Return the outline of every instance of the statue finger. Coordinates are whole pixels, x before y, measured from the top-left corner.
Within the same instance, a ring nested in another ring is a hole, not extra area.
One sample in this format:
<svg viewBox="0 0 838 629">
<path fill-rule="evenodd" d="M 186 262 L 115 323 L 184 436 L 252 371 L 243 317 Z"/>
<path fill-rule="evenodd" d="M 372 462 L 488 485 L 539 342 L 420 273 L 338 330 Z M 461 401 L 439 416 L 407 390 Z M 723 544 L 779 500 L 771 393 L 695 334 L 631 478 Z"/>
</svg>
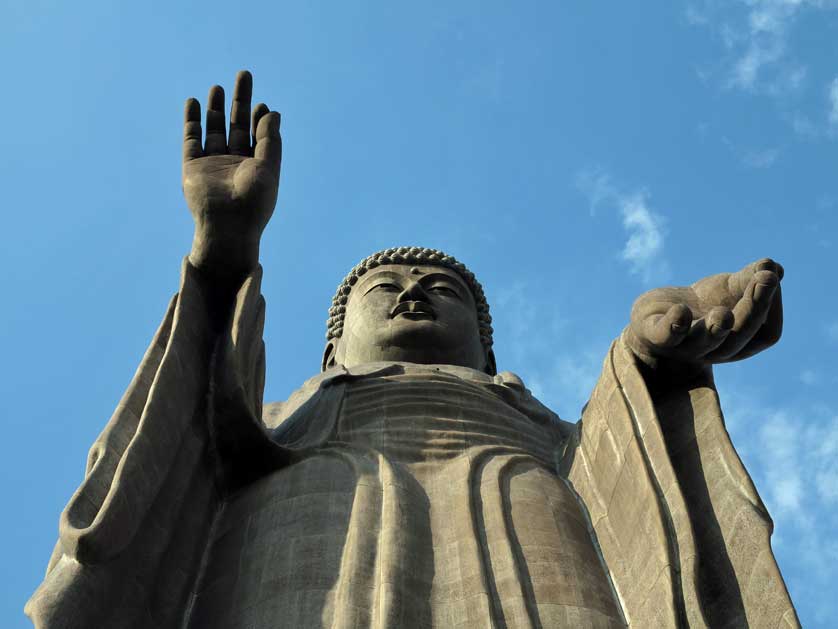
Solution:
<svg viewBox="0 0 838 629">
<path fill-rule="evenodd" d="M 224 102 L 224 91 L 222 86 L 216 85 L 210 88 L 208 99 L 208 106 L 206 114 L 206 134 L 205 147 L 204 151 L 206 155 L 227 154 L 227 147 L 225 123 Z"/>
<path fill-rule="evenodd" d="M 781 286 L 778 285 L 775 292 L 765 321 L 750 341 L 735 355 L 729 360 L 740 360 L 758 353 L 775 344 L 780 338 L 782 334 L 783 324 L 783 314 L 782 305 Z"/>
<path fill-rule="evenodd" d="M 252 148 L 255 148 L 257 141 L 256 135 L 259 121 L 265 114 L 269 113 L 269 108 L 263 103 L 258 103 L 252 112 L 251 131 Z"/>
<path fill-rule="evenodd" d="M 750 284 L 755 274 L 765 270 L 774 273 L 782 280 L 783 272 L 782 266 L 770 258 L 764 258 L 747 265 L 739 271 L 731 274 L 728 279 L 728 288 L 733 295 L 740 296 L 744 295 Z"/>
<path fill-rule="evenodd" d="M 758 336 L 769 345 L 776 343 L 782 334 L 783 322 L 782 291 L 781 285 L 778 285 L 772 297 L 770 308 L 765 322 L 759 331 Z"/>
<path fill-rule="evenodd" d="M 250 132 L 250 114 L 252 90 L 252 74 L 244 69 L 237 74 L 233 95 L 230 118 L 229 143 L 229 150 L 231 154 L 242 155 L 251 155 Z"/>
<path fill-rule="evenodd" d="M 641 321 L 651 315 L 665 313 L 675 304 L 685 304 L 689 307 L 693 308 L 700 305 L 691 287 L 663 287 L 648 291 L 642 295 L 634 302 L 631 312 L 631 319 Z"/>
<path fill-rule="evenodd" d="M 754 273 L 765 270 L 766 271 L 770 271 L 776 274 L 781 281 L 785 272 L 782 265 L 770 258 L 764 258 L 754 263 Z"/>
<path fill-rule="evenodd" d="M 202 141 L 201 116 L 200 104 L 198 100 L 190 97 L 186 102 L 184 113 L 184 125 L 183 158 L 184 162 L 203 156 Z"/>
<path fill-rule="evenodd" d="M 278 176 L 280 167 L 282 152 L 282 143 L 279 130 L 280 126 L 280 114 L 277 112 L 269 112 L 259 120 L 256 135 L 257 141 L 254 153 L 254 157 L 263 160 L 272 166 L 275 170 L 275 174 Z"/>
<path fill-rule="evenodd" d="M 661 348 L 668 348 L 680 344 L 689 333 L 693 316 L 691 310 L 685 304 L 675 304 L 670 306 L 664 314 L 654 314 L 647 317 L 643 320 L 641 337 L 651 346 Z"/>
<path fill-rule="evenodd" d="M 767 270 L 758 270 L 753 276 L 742 296 L 733 309 L 734 323 L 730 333 L 723 343 L 715 350 L 706 356 L 713 362 L 722 362 L 731 360 L 746 347 L 766 321 L 773 302 L 773 297 L 778 287 L 779 277 L 775 272 Z"/>
<path fill-rule="evenodd" d="M 735 318 L 733 313 L 730 309 L 723 307 L 715 307 L 705 316 L 693 323 L 686 337 L 678 346 L 678 353 L 685 357 L 694 360 L 700 358 L 720 346 L 728 336 L 734 324 Z"/>
</svg>

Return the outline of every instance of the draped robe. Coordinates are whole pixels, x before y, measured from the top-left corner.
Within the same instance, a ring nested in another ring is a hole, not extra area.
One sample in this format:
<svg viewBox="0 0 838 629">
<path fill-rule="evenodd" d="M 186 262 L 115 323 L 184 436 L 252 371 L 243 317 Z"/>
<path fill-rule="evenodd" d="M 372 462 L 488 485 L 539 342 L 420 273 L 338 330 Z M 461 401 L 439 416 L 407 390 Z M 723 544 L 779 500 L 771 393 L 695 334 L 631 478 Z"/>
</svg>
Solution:
<svg viewBox="0 0 838 629">
<path fill-rule="evenodd" d="M 259 269 L 240 288 L 231 320 L 220 337 L 212 331 L 199 280 L 185 261 L 181 286 L 123 399 L 89 454 L 86 477 L 61 515 L 58 541 L 44 580 L 25 608 L 38 628 L 250 627 L 799 627 L 799 623 L 770 548 L 771 520 L 729 439 L 710 377 L 651 397 L 633 356 L 620 338 L 612 344 L 593 394 L 578 424 L 565 423 L 537 401 L 514 374 L 491 376 L 462 367 L 385 363 L 332 369 L 308 381 L 284 403 L 261 406 L 264 381 L 263 306 Z"/>
</svg>

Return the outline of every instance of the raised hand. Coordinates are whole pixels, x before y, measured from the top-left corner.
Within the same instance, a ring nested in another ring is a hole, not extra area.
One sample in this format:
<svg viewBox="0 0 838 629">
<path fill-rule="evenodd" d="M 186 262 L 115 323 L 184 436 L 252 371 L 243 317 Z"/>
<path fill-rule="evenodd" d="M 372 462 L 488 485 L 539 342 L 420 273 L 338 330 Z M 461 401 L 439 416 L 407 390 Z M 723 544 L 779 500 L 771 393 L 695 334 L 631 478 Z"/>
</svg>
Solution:
<svg viewBox="0 0 838 629">
<path fill-rule="evenodd" d="M 631 320 L 625 336 L 628 345 L 643 363 L 665 376 L 678 377 L 692 375 L 713 364 L 744 359 L 774 344 L 782 333 L 782 307 L 780 281 L 783 276 L 783 266 L 767 258 L 750 264 L 735 273 L 724 273 L 705 278 L 688 287 L 670 287 L 651 290 L 637 299 L 632 309 Z"/>
<path fill-rule="evenodd" d="M 251 270 L 258 263 L 259 239 L 273 212 L 277 197 L 282 148 L 279 113 L 270 111 L 264 104 L 257 105 L 251 114 L 252 76 L 248 71 L 242 71 L 237 74 L 230 116 L 229 137 L 225 126 L 224 91 L 218 84 L 210 89 L 207 101 L 206 124 L 206 138 L 202 145 L 201 113 L 199 102 L 193 98 L 187 99 L 185 109 L 182 182 L 185 197 L 195 223 L 195 233 L 189 259 L 193 265 L 219 279 L 235 281 Z"/>
</svg>

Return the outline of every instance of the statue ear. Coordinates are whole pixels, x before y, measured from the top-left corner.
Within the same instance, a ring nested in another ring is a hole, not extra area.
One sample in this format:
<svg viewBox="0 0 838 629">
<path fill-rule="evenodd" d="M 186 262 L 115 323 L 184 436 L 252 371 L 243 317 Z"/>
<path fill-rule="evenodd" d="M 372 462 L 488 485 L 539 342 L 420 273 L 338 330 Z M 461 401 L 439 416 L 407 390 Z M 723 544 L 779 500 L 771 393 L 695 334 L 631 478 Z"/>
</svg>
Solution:
<svg viewBox="0 0 838 629">
<path fill-rule="evenodd" d="M 493 349 L 489 349 L 486 353 L 486 365 L 485 369 L 488 374 L 492 376 L 497 375 L 496 362 L 494 354 Z"/>
<path fill-rule="evenodd" d="M 334 338 L 327 343 L 325 347 L 321 365 L 321 371 L 325 371 L 330 368 L 336 365 L 337 342 Z"/>
</svg>

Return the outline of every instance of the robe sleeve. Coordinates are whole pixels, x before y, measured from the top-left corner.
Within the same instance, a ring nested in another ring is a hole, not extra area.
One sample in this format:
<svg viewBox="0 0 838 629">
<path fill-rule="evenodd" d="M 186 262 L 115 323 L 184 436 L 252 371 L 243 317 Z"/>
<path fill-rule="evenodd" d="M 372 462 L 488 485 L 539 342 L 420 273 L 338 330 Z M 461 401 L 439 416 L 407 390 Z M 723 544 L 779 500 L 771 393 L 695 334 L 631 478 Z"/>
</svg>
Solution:
<svg viewBox="0 0 838 629">
<path fill-rule="evenodd" d="M 243 391 L 249 410 L 260 412 L 265 366 L 260 324 L 245 331 L 243 322 L 260 322 L 265 305 L 259 293 L 261 268 L 246 280 L 237 295 L 232 320 L 220 336 L 213 329 L 200 282 L 193 267 L 184 260 L 179 293 L 173 299 L 131 383 L 107 425 L 90 450 L 85 478 L 60 516 L 58 541 L 44 581 L 24 608 L 37 628 L 144 627 L 180 626 L 188 605 L 209 530 L 220 501 L 217 456 L 210 425 L 215 389 L 227 387 L 216 382 L 218 354 L 223 353 L 227 381 L 235 382 Z M 231 346 L 221 353 L 218 347 L 226 343 Z"/>
<path fill-rule="evenodd" d="M 610 349 L 597 385 L 561 461 L 561 469 L 587 508 L 591 532 L 596 540 L 629 627 L 749 627 L 792 628 L 800 625 L 769 543 L 773 524 L 727 433 L 712 378 L 651 396 L 633 355 L 621 338 Z"/>
</svg>

